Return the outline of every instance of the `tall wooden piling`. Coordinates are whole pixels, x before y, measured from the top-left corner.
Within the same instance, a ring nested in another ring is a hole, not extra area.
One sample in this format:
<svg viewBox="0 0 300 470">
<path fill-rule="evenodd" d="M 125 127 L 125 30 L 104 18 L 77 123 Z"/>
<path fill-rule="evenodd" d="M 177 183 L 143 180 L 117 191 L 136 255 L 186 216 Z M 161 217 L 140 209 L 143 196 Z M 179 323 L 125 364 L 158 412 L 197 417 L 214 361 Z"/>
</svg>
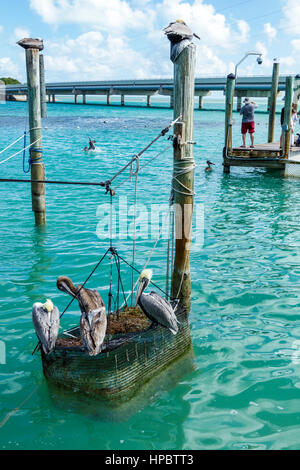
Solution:
<svg viewBox="0 0 300 470">
<path fill-rule="evenodd" d="M 235 75 L 231 73 L 227 77 L 226 88 L 225 95 L 226 93 L 225 104 L 225 150 L 226 154 L 231 147 L 232 141 L 232 120 L 233 106 L 235 86 Z M 230 173 L 230 168 L 224 160 L 223 168 L 225 173 Z"/>
<path fill-rule="evenodd" d="M 190 308 L 191 285 L 189 258 L 192 232 L 192 221 L 194 194 L 194 168 L 193 147 L 192 143 L 193 139 L 194 121 L 194 76 L 196 49 L 195 45 L 191 43 L 179 55 L 174 64 L 174 120 L 182 116 L 181 122 L 176 123 L 174 127 L 174 166 L 173 183 L 175 210 L 175 250 L 174 267 L 172 279 L 172 296 L 180 299 L 182 304 L 187 308 Z"/>
<path fill-rule="evenodd" d="M 40 92 L 41 112 L 41 117 L 46 119 L 47 115 L 46 92 L 45 73 L 44 61 L 44 57 L 43 54 L 39 54 L 39 61 L 40 81 Z"/>
<path fill-rule="evenodd" d="M 283 157 L 288 159 L 290 150 L 291 130 L 291 124 L 292 106 L 293 100 L 294 78 L 291 76 L 287 76 L 286 79 L 285 95 L 284 116 L 284 128 L 285 130 L 283 134 Z"/>
<path fill-rule="evenodd" d="M 31 150 L 31 180 L 45 180 L 45 175 L 44 166 L 42 158 L 42 138 L 41 105 L 40 82 L 40 68 L 39 51 L 43 49 L 43 40 L 23 39 L 17 43 L 25 49 L 26 57 L 27 79 L 29 113 L 30 141 L 32 145 Z M 41 183 L 31 183 L 32 206 L 35 216 L 35 223 L 42 226 L 46 221 L 45 196 L 45 185 Z"/>
<path fill-rule="evenodd" d="M 272 86 L 270 100 L 268 103 L 269 105 L 269 113 L 268 136 L 268 141 L 269 143 L 274 142 L 274 135 L 275 121 L 276 105 L 278 92 L 279 72 L 279 62 L 275 61 L 273 64 L 272 82 Z"/>
</svg>

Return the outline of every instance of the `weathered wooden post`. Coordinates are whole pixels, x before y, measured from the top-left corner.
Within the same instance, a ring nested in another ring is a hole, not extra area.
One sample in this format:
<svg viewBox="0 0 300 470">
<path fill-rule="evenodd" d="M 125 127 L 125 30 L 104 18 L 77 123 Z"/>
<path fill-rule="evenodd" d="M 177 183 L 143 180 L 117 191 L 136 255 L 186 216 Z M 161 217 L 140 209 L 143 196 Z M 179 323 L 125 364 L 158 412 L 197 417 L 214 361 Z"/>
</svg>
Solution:
<svg viewBox="0 0 300 470">
<path fill-rule="evenodd" d="M 29 113 L 30 141 L 32 145 L 30 154 L 31 156 L 31 180 L 45 180 L 44 166 L 42 158 L 42 135 L 40 81 L 40 70 L 39 51 L 43 50 L 43 41 L 36 39 L 23 39 L 17 43 L 25 49 L 26 57 L 27 79 Z M 45 224 L 46 220 L 45 197 L 45 185 L 41 183 L 31 183 L 32 206 L 35 216 L 35 224 L 40 225 Z"/>
<path fill-rule="evenodd" d="M 224 161 L 223 165 L 224 173 L 230 173 L 230 166 L 227 164 L 225 159 L 228 151 L 231 147 L 232 141 L 232 120 L 233 106 L 235 86 L 235 75 L 231 73 L 227 77 L 226 88 L 225 95 L 226 93 L 225 104 L 225 138 L 224 157 Z"/>
<path fill-rule="evenodd" d="M 46 92 L 45 73 L 44 62 L 44 58 L 43 54 L 39 54 L 39 60 L 40 80 L 40 92 L 41 112 L 41 117 L 46 119 L 47 115 L 46 94 Z"/>
<path fill-rule="evenodd" d="M 270 99 L 269 106 L 269 113 L 268 136 L 268 141 L 269 143 L 274 142 L 274 135 L 275 121 L 276 105 L 278 92 L 279 72 L 279 62 L 275 61 L 274 61 L 273 65 L 272 82 L 272 86 Z"/>
<path fill-rule="evenodd" d="M 293 98 L 294 78 L 291 76 L 287 76 L 286 79 L 285 95 L 284 116 L 284 128 L 285 130 L 283 134 L 283 157 L 288 159 L 290 150 L 291 130 L 291 124 L 292 104 Z"/>
<path fill-rule="evenodd" d="M 194 119 L 194 92 L 195 82 L 194 77 L 196 48 L 194 44 L 190 43 L 179 55 L 174 63 L 174 119 L 177 119 L 181 114 L 182 120 L 174 125 L 174 164 L 173 185 L 175 209 L 175 250 L 174 267 L 172 279 L 172 297 L 179 298 L 182 304 L 188 309 L 190 305 L 191 288 L 190 267 L 189 259 L 192 233 L 192 221 L 194 194 L 194 174 L 193 141 Z"/>
</svg>

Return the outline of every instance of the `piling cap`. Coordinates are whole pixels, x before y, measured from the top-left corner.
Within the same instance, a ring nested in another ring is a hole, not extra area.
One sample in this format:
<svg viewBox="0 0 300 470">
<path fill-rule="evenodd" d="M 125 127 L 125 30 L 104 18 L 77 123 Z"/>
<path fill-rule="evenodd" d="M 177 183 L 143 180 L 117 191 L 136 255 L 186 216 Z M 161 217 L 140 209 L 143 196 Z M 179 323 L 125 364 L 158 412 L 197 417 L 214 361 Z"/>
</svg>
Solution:
<svg viewBox="0 0 300 470">
<path fill-rule="evenodd" d="M 34 48 L 40 50 L 38 51 L 42 51 L 44 49 L 43 40 L 38 38 L 37 39 L 29 38 L 24 38 L 19 41 L 16 43 L 25 49 L 27 49 Z"/>
<path fill-rule="evenodd" d="M 236 78 L 235 75 L 236 74 L 230 73 L 231 74 L 227 75 L 227 78 L 234 79 Z"/>
</svg>

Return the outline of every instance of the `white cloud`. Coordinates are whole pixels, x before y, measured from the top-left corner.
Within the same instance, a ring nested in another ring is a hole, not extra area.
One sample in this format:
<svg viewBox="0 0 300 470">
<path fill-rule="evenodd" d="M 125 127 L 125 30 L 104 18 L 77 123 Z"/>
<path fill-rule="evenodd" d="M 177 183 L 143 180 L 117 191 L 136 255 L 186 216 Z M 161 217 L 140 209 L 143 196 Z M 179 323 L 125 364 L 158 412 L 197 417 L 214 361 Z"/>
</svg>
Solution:
<svg viewBox="0 0 300 470">
<path fill-rule="evenodd" d="M 270 41 L 271 41 L 276 37 L 277 33 L 276 27 L 275 29 L 270 23 L 266 23 L 265 25 L 264 23 L 264 31 Z"/>
<path fill-rule="evenodd" d="M 30 33 L 28 29 L 26 28 L 18 27 L 14 29 L 14 33 L 15 39 L 19 40 L 24 38 L 28 38 L 30 37 Z"/>
<path fill-rule="evenodd" d="M 109 33 L 114 32 L 121 32 L 127 29 L 144 29 L 149 22 L 149 10 L 147 13 L 139 9 L 132 9 L 128 1 L 120 0 L 45 0 L 30 0 L 30 7 L 41 16 L 44 22 L 55 25 L 70 23 L 77 23 L 82 25 L 86 24 L 94 28 L 97 26 L 101 31 L 105 31 Z"/>
<path fill-rule="evenodd" d="M 4 76 L 5 77 L 11 76 L 14 78 L 19 75 L 18 74 L 19 70 L 17 65 L 13 63 L 11 59 L 7 57 L 4 57 L 0 58 L 0 76 Z"/>
<path fill-rule="evenodd" d="M 122 38 L 107 37 L 105 40 L 101 33 L 96 31 L 91 31 L 81 35 L 74 39 L 68 39 L 64 41 L 63 48 L 60 43 L 45 42 L 48 53 L 45 57 L 47 80 L 52 80 L 61 79 L 68 74 L 68 79 L 79 80 L 102 80 L 116 78 L 145 78 L 151 76 L 151 61 L 143 57 L 141 54 L 130 48 L 126 40 Z"/>
<path fill-rule="evenodd" d="M 299 0 L 285 0 L 285 4 L 283 7 L 283 13 L 285 17 L 281 20 L 281 25 L 284 29 L 287 35 L 288 34 L 294 34 L 299 35 L 299 28 L 300 8 L 300 4 Z"/>
</svg>

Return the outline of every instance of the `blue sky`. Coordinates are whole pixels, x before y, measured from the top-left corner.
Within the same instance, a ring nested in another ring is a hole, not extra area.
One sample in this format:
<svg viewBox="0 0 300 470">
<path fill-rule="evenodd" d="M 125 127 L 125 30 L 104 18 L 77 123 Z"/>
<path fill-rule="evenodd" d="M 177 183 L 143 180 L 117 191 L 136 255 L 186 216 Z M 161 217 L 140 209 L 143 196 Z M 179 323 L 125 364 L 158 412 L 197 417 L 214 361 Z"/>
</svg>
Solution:
<svg viewBox="0 0 300 470">
<path fill-rule="evenodd" d="M 0 31 L 0 76 L 13 76 L 25 82 L 24 51 L 14 43 L 25 36 L 44 38 L 47 81 L 90 80 L 167 77 L 172 76 L 172 67 L 169 57 L 169 44 L 161 29 L 174 19 L 183 19 L 201 38 L 201 42 L 197 41 L 197 76 L 218 76 L 234 71 L 234 65 L 248 50 L 256 50 L 263 53 L 264 61 L 263 66 L 258 66 L 254 58 L 250 56 L 240 68 L 239 75 L 271 74 L 273 57 L 280 59 L 281 67 L 280 74 L 300 74 L 300 0 L 141 0 L 13 0 L 9 2 L 1 0 Z"/>
</svg>

